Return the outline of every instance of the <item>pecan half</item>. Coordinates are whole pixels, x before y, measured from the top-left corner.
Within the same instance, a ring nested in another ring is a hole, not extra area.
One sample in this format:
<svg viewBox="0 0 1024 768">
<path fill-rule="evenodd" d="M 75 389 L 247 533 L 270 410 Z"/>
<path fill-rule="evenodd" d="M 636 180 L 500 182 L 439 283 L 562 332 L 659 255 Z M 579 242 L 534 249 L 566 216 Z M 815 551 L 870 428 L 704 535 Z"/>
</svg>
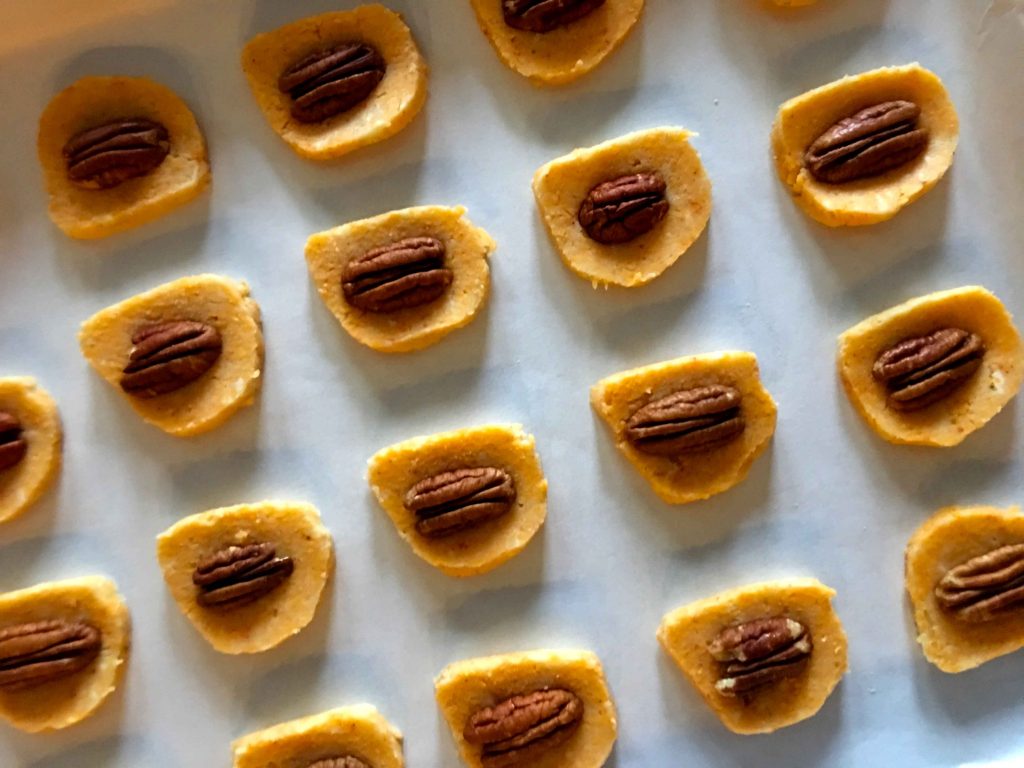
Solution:
<svg viewBox="0 0 1024 768">
<path fill-rule="evenodd" d="M 307 768 L 371 768 L 368 764 L 357 758 L 352 756 L 346 756 L 332 758 L 322 759 L 310 764 Z"/>
<path fill-rule="evenodd" d="M 966 622 L 977 623 L 990 621 L 1004 617 L 1010 612 L 1024 608 L 1024 543 L 1003 546 L 969 560 L 948 571 L 934 589 L 938 604 L 956 618 Z"/>
<path fill-rule="evenodd" d="M 384 77 L 387 65 L 378 50 L 368 43 L 350 42 L 312 53 L 291 65 L 279 77 L 278 88 L 292 98 L 290 113 L 297 120 L 304 123 L 318 123 L 349 110 L 366 100 Z"/>
<path fill-rule="evenodd" d="M 21 462 L 27 451 L 27 442 L 24 436 L 23 427 L 19 418 L 15 415 L 7 411 L 0 411 L 0 472 L 13 467 Z"/>
<path fill-rule="evenodd" d="M 888 404 L 897 410 L 908 411 L 926 407 L 948 396 L 978 370 L 986 350 L 984 343 L 977 335 L 958 328 L 944 328 L 927 335 L 905 339 L 879 355 L 872 369 L 874 377 L 888 388 Z"/>
<path fill-rule="evenodd" d="M 432 538 L 447 536 L 477 526 L 506 514 L 511 508 L 517 496 L 513 477 L 503 469 L 492 467 L 480 467 L 446 471 L 422 480 L 410 488 L 406 495 L 405 506 L 418 517 L 416 528 L 421 535 Z"/>
<path fill-rule="evenodd" d="M 659 172 L 645 172 L 622 176 L 599 184 L 592 188 L 580 206 L 577 217 L 580 224 L 591 239 L 602 244 L 610 245 L 628 242 L 648 232 L 665 217 L 670 207 L 665 195 L 668 186 Z"/>
<path fill-rule="evenodd" d="M 49 620 L 10 626 L 0 629 L 0 689 L 17 690 L 44 684 L 82 671 L 96 659 L 102 647 L 101 634 L 93 625 L 80 621 Z"/>
<path fill-rule="evenodd" d="M 479 710 L 468 719 L 463 735 L 466 741 L 482 747 L 482 765 L 486 768 L 526 768 L 532 765 L 542 754 L 563 744 L 571 737 L 582 721 L 584 709 L 583 701 L 573 692 L 562 689 L 542 689 L 527 694 L 515 695 L 494 706 Z"/>
<path fill-rule="evenodd" d="M 197 601 L 206 607 L 233 608 L 248 604 L 266 595 L 281 586 L 294 570 L 294 564 L 290 556 L 276 557 L 276 547 L 269 543 L 257 543 L 246 545 L 229 545 L 197 563 L 191 580 L 199 589 Z"/>
<path fill-rule="evenodd" d="M 625 423 L 625 436 L 638 451 L 654 455 L 667 456 L 710 450 L 736 438 L 745 430 L 745 420 L 741 412 L 741 395 L 735 388 L 723 385 L 711 385 L 676 392 L 653 401 L 634 412 Z"/>
<path fill-rule="evenodd" d="M 784 615 L 748 621 L 725 629 L 709 644 L 708 649 L 713 658 L 720 662 L 720 677 L 715 686 L 719 693 L 726 696 L 742 696 L 756 689 L 802 673 L 812 652 L 812 640 L 807 628 L 800 622 Z"/>
<path fill-rule="evenodd" d="M 180 389 L 205 374 L 220 356 L 222 345 L 221 337 L 217 329 L 203 322 L 176 320 L 144 326 L 132 336 L 133 348 L 130 353 L 128 365 L 124 368 L 120 386 L 127 393 L 140 398 L 151 398 Z"/>
<path fill-rule="evenodd" d="M 371 250 L 346 264 L 342 276 L 342 289 L 347 302 L 357 308 L 368 312 L 385 313 L 418 306 L 434 301 L 444 293 L 453 280 L 453 272 L 444 266 L 446 251 L 444 243 L 432 237 L 410 237 Z"/>
<path fill-rule="evenodd" d="M 145 118 L 120 118 L 76 134 L 63 147 L 68 179 L 77 186 L 89 189 L 107 189 L 115 187 L 131 179 L 145 176 L 159 167 L 170 152 L 170 138 L 166 127 L 159 123 Z"/>
<path fill-rule="evenodd" d="M 816 180 L 824 183 L 837 184 L 877 176 L 912 161 L 924 151 L 929 141 L 928 131 L 918 126 L 921 109 L 912 102 L 899 100 L 874 105 L 841 120 L 827 130 L 809 146 L 805 154 L 805 165 Z"/>
<path fill-rule="evenodd" d="M 525 31 L 545 33 L 569 24 L 586 16 L 604 4 L 605 0 L 501 0 L 504 20 L 509 27 Z"/>
</svg>

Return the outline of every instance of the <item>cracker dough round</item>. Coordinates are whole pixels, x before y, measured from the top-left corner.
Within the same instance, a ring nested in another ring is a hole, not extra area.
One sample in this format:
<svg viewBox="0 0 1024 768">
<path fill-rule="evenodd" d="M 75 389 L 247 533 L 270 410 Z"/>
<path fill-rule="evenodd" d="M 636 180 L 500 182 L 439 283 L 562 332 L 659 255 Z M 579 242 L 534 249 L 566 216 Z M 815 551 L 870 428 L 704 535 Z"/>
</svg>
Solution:
<svg viewBox="0 0 1024 768">
<path fill-rule="evenodd" d="M 576 734 L 564 745 L 553 749 L 531 764 L 530 768 L 600 768 L 608 758 L 617 736 L 616 713 L 599 658 L 588 650 L 536 650 L 460 661 L 447 666 L 435 680 L 436 699 L 450 729 L 464 763 L 471 768 L 481 768 L 480 749 L 464 741 L 463 730 L 468 719 L 476 712 L 512 696 L 548 687 L 568 688 L 584 701 L 583 720 Z"/>
<path fill-rule="evenodd" d="M 608 0 L 601 6 L 583 18 L 544 34 L 514 29 L 505 23 L 500 0 L 470 0 L 481 28 L 504 64 L 536 85 L 559 85 L 571 82 L 590 72 L 622 44 L 639 19 L 644 9 L 644 0 Z"/>
<path fill-rule="evenodd" d="M 93 713 L 113 692 L 120 679 L 130 644 L 130 619 L 128 610 L 113 581 L 98 575 L 47 583 L 0 595 L 0 627 L 49 620 L 86 621 L 101 632 L 102 644 L 99 655 L 88 667 L 70 676 L 22 690 L 0 691 L 0 715 L 14 726 L 27 732 L 62 729 L 77 723 Z"/>
<path fill-rule="evenodd" d="M 38 386 L 34 378 L 27 377 L 0 378 L 0 410 L 11 413 L 20 419 L 27 446 L 26 454 L 16 466 L 0 472 L 0 522 L 11 520 L 21 514 L 40 497 L 53 481 L 61 467 L 62 445 L 62 426 L 56 403 L 49 394 Z"/>
<path fill-rule="evenodd" d="M 450 576 L 466 577 L 490 571 L 522 551 L 545 522 L 547 485 L 535 447 L 535 439 L 516 424 L 482 426 L 411 439 L 381 450 L 369 460 L 367 477 L 372 491 L 402 537 L 419 557 Z M 415 528 L 418 517 L 404 506 L 405 493 L 417 482 L 447 470 L 495 465 L 513 475 L 516 488 L 516 500 L 513 509 L 501 517 L 472 529 L 440 538 L 423 537 Z"/>
<path fill-rule="evenodd" d="M 357 341 L 377 351 L 393 353 L 414 351 L 432 345 L 452 331 L 468 324 L 483 306 L 491 288 L 487 259 L 497 246 L 486 231 L 471 224 L 464 216 L 465 207 L 422 206 L 394 211 L 315 234 L 308 239 L 305 252 L 308 268 L 323 301 L 345 330 Z M 346 264 L 371 250 L 405 238 L 430 235 L 446 245 L 446 265 L 454 274 L 453 282 L 442 297 L 428 304 L 387 313 L 366 312 L 351 305 L 343 297 L 341 277 Z"/>
<path fill-rule="evenodd" d="M 678 260 L 704 231 L 711 213 L 711 185 L 698 155 L 689 142 L 692 133 L 680 128 L 663 127 L 637 132 L 585 149 L 578 149 L 541 167 L 534 176 L 533 189 L 541 215 L 552 241 L 566 265 L 574 272 L 595 285 L 641 286 L 652 281 Z M 659 170 L 667 185 L 666 198 L 671 204 L 667 216 L 649 232 L 627 243 L 616 245 L 603 245 L 589 238 L 577 219 L 580 205 L 594 186 L 624 175 Z"/>
<path fill-rule="evenodd" d="M 883 68 L 844 78 L 791 99 L 781 106 L 772 129 L 772 149 L 779 177 L 788 187 L 797 204 L 813 219 L 831 227 L 868 225 L 889 219 L 935 186 L 952 164 L 958 140 L 959 126 L 956 110 L 942 82 L 937 75 L 914 63 L 904 66 Z M 837 121 L 875 104 L 898 99 L 912 100 L 922 108 L 919 123 L 930 131 L 929 147 L 916 160 L 876 177 L 840 184 L 826 184 L 818 181 L 804 168 L 804 155 L 808 146 Z"/>
<path fill-rule="evenodd" d="M 611 429 L 617 447 L 664 502 L 682 504 L 704 499 L 732 488 L 744 479 L 755 459 L 763 453 L 774 433 L 777 409 L 774 400 L 761 383 L 756 355 L 748 352 L 729 351 L 681 358 L 618 373 L 601 380 L 591 388 L 591 405 Z M 667 457 L 648 454 L 637 450 L 625 436 L 625 423 L 635 411 L 652 401 L 677 391 L 721 383 L 736 388 L 742 396 L 742 412 L 746 421 L 745 429 L 737 439 L 706 452 Z"/>
<path fill-rule="evenodd" d="M 729 730 L 739 734 L 769 733 L 809 718 L 817 713 L 847 670 L 847 637 L 831 603 L 835 591 L 813 579 L 801 578 L 754 584 L 724 592 L 679 608 L 664 617 L 657 633 L 658 640 L 707 704 Z M 752 620 L 785 613 L 804 624 L 811 632 L 813 649 L 806 671 L 798 677 L 780 681 L 761 689 L 747 703 L 740 697 L 721 696 L 714 686 L 719 677 L 718 664 L 708 651 L 708 644 L 726 627 Z"/>
<path fill-rule="evenodd" d="M 340 157 L 358 148 L 384 140 L 404 129 L 420 111 L 427 97 L 427 66 L 401 16 L 378 3 L 344 11 L 331 12 L 298 20 L 270 32 L 257 35 L 243 49 L 242 66 L 259 107 L 273 130 L 299 155 L 313 160 L 326 160 Z M 307 124 L 295 120 L 290 113 L 291 101 L 289 95 L 280 91 L 277 84 L 281 73 L 304 56 L 334 44 L 357 41 L 369 43 L 379 51 L 388 65 L 384 78 L 362 104 L 320 123 Z"/>
<path fill-rule="evenodd" d="M 947 571 L 971 559 L 1004 545 L 1024 543 L 1024 516 L 1018 507 L 1003 509 L 991 507 L 951 507 L 938 511 L 914 533 L 906 548 L 906 587 L 912 606 L 918 633 L 917 638 L 927 659 L 945 673 L 963 672 L 1024 647 L 1024 612 L 1018 611 L 995 621 L 980 623 L 966 623 L 953 618 L 940 608 L 933 590 Z"/>
<path fill-rule="evenodd" d="M 275 647 L 304 628 L 312 620 L 325 584 L 333 569 L 333 545 L 330 533 L 322 523 L 317 509 L 307 503 L 267 501 L 216 509 L 186 517 L 157 537 L 157 555 L 166 583 L 178 607 L 200 633 L 216 650 L 228 654 L 256 653 Z M 225 547 L 258 542 L 275 543 L 278 556 L 290 556 L 294 562 L 294 572 L 280 587 L 250 604 L 227 610 L 204 607 L 197 602 L 192 576 L 198 561 Z"/>
<path fill-rule="evenodd" d="M 95 239 L 133 228 L 162 216 L 197 197 L 209 185 L 211 177 L 204 138 L 194 116 L 186 105 L 173 91 L 147 78 L 125 77 L 84 77 L 56 95 L 43 112 L 39 125 L 37 148 L 49 198 L 49 214 L 54 223 L 70 237 L 82 239 Z M 152 173 L 105 190 L 82 189 L 69 182 L 62 150 L 67 141 L 79 132 L 117 118 L 144 117 L 161 123 L 168 129 L 171 143 L 170 153 Z"/>
<path fill-rule="evenodd" d="M 933 446 L 954 446 L 990 421 L 1016 394 L 1024 377 L 1024 348 L 1012 318 L 998 298 L 981 286 L 968 286 L 919 297 L 868 318 L 839 336 L 838 366 L 843 385 L 853 405 L 875 431 L 891 443 Z M 937 403 L 917 411 L 901 412 L 887 407 L 885 386 L 874 379 L 871 368 L 879 354 L 905 338 L 923 335 L 950 325 L 978 334 L 984 341 L 987 349 L 980 369 L 960 387 Z"/>
<path fill-rule="evenodd" d="M 122 394 L 145 421 L 173 435 L 190 436 L 208 431 L 220 425 L 241 408 L 252 403 L 260 388 L 263 357 L 263 343 L 259 307 L 249 295 L 248 285 L 244 282 L 207 274 L 175 280 L 100 311 L 82 324 L 78 339 L 84 356 L 106 381 Z M 209 372 L 180 389 L 149 400 L 124 394 L 119 383 L 133 345 L 131 339 L 137 329 L 148 324 L 169 320 L 199 320 L 215 326 L 222 336 L 223 351 Z"/>
<path fill-rule="evenodd" d="M 375 707 L 366 703 L 334 709 L 317 715 L 286 722 L 245 736 L 233 742 L 234 768 L 273 768 L 279 766 L 308 766 L 319 760 L 342 756 L 355 756 L 373 768 L 403 768 L 402 734 L 382 716 Z"/>
</svg>

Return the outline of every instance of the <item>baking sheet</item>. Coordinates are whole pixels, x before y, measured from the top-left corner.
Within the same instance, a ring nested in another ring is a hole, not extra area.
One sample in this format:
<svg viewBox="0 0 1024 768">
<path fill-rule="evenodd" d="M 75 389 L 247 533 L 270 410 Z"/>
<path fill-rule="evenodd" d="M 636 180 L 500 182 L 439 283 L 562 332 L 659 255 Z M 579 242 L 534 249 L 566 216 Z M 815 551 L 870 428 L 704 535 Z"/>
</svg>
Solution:
<svg viewBox="0 0 1024 768">
<path fill-rule="evenodd" d="M 35 375 L 61 405 L 66 431 L 65 466 L 58 486 L 27 516 L 0 529 L 0 590 L 94 572 L 115 577 L 133 610 L 134 646 L 125 681 L 93 718 L 63 733 L 29 736 L 0 725 L 0 765 L 56 768 L 229 766 L 231 740 L 249 731 L 346 703 L 371 701 L 404 732 L 409 766 L 455 766 L 459 761 L 433 701 L 432 678 L 447 662 L 478 655 L 549 646 L 590 647 L 602 657 L 619 708 L 620 738 L 610 766 L 948 765 L 1024 758 L 1023 653 L 956 677 L 935 671 L 917 651 L 902 587 L 902 548 L 915 527 L 941 505 L 1022 503 L 1021 408 L 1012 406 L 960 447 L 943 451 L 890 447 L 870 432 L 847 404 L 834 375 L 834 336 L 863 317 L 916 294 L 981 282 L 1023 313 L 1024 1 L 1011 0 L 824 0 L 817 8 L 778 15 L 751 0 L 650 0 L 645 17 L 624 48 L 593 75 L 568 88 L 538 91 L 502 66 L 477 28 L 466 0 L 389 0 L 407 19 L 432 67 L 431 96 L 424 114 L 402 135 L 328 168 L 299 160 L 267 127 L 247 89 L 237 59 L 246 39 L 289 20 L 356 2 L 241 0 L 84 4 L 77 0 L 0 0 L 0 265 L 0 358 L 3 375 Z M 916 60 L 940 73 L 961 111 L 963 140 L 953 171 L 936 189 L 889 224 L 832 232 L 809 221 L 792 204 L 770 168 L 767 133 L 779 102 L 847 73 Z M 215 177 L 211 194 L 153 225 L 94 244 L 69 241 L 49 223 L 34 149 L 36 121 L 50 96 L 82 75 L 150 75 L 176 90 L 195 111 L 208 137 Z M 216 432 L 191 441 L 171 438 L 144 424 L 82 360 L 74 337 L 79 322 L 101 307 L 179 276 L 210 271 L 248 280 L 264 312 L 267 354 L 263 397 Z M 661 652 L 653 636 L 663 612 L 745 582 L 810 574 L 833 586 L 850 641 L 850 673 L 816 718 L 770 736 L 736 737 L 722 728 Z M 644 290 L 596 291 L 563 268 L 541 229 L 529 187 L 533 170 L 555 156 L 632 130 L 666 123 L 693 129 L 716 194 L 709 231 L 673 269 Z M 498 240 L 490 305 L 472 325 L 420 354 L 386 358 L 352 343 L 321 303 L 306 273 L 301 249 L 308 234 L 354 219 L 421 203 L 460 204 Z M 313 501 L 336 537 L 338 572 L 311 627 L 276 650 L 253 657 L 227 658 L 210 649 L 172 604 L 155 562 L 153 536 L 182 516 L 213 507 L 270 497 Z M 521 421 L 535 436 L 550 483 L 549 524 L 522 555 L 493 573 L 467 581 L 450 580 L 414 557 L 371 498 L 363 478 L 366 459 L 379 448 L 410 436 L 491 421 Z M 660 503 L 618 454 L 587 404 L 588 386 L 611 372 L 676 356 L 726 348 L 753 349 L 781 412 L 775 441 L 741 486 L 710 501 L 677 509 Z"/>
</svg>

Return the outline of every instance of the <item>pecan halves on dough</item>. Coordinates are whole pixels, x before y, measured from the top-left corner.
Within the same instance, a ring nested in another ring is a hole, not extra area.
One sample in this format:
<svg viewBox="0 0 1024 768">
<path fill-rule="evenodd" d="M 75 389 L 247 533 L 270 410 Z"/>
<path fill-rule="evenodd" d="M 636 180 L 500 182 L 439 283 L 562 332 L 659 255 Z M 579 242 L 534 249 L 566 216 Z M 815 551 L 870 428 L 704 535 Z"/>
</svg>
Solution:
<svg viewBox="0 0 1024 768">
<path fill-rule="evenodd" d="M 77 186 L 89 189 L 111 189 L 131 179 L 148 175 L 161 165 L 170 151 L 170 137 L 165 125 L 145 118 L 120 118 L 76 134 L 64 145 L 63 152 L 69 180 Z"/>
<path fill-rule="evenodd" d="M 151 398 L 178 390 L 199 378 L 209 370 L 221 355 L 222 341 L 219 331 L 209 324 L 196 321 L 175 320 L 144 326 L 132 336 L 133 347 L 119 383 L 121 388 L 130 395 L 141 398 Z"/>
<path fill-rule="evenodd" d="M 880 353 L 872 369 L 873 376 L 888 388 L 888 404 L 895 409 L 903 411 L 918 410 L 942 400 L 965 383 L 979 368 L 986 351 L 985 345 L 979 336 L 959 328 L 943 328 L 926 335 L 905 339 Z"/>
<path fill-rule="evenodd" d="M 198 589 L 197 600 L 202 606 L 221 608 L 234 608 L 251 603 L 280 587 L 293 574 L 294 562 L 289 556 L 277 557 L 275 545 L 262 542 L 248 545 L 230 545 L 217 551 L 197 564 L 192 579 Z"/>
<path fill-rule="evenodd" d="M 591 189 L 579 208 L 577 216 L 579 223 L 591 239 L 605 245 L 621 244 L 631 241 L 652 230 L 668 213 L 669 205 L 666 196 L 667 185 L 659 172 L 645 172 L 626 175 L 600 183 Z"/>
<path fill-rule="evenodd" d="M 745 420 L 741 412 L 741 395 L 735 388 L 722 385 L 712 385 L 679 391 L 652 401 L 634 412 L 625 423 L 625 437 L 639 451 L 652 455 L 671 456 L 708 450 L 718 447 L 737 438 L 745 430 Z"/>
<path fill-rule="evenodd" d="M 444 243 L 433 237 L 422 236 L 405 238 L 372 250 L 346 264 L 342 276 L 342 286 L 344 297 L 349 304 L 366 312 L 385 313 L 420 306 L 436 300 L 447 290 L 454 278 L 453 271 L 445 266 L 446 250 Z"/>
<path fill-rule="evenodd" d="M 466 741 L 482 748 L 481 762 L 485 768 L 528 768 L 543 754 L 566 743 L 580 725 L 584 712 L 584 702 L 573 692 L 563 689 L 544 689 L 509 697 L 496 705 L 479 710 L 471 716 L 464 729 L 463 735 Z"/>
<path fill-rule="evenodd" d="M 446 536 L 479 526 L 504 515 L 510 511 L 516 499 L 515 482 L 506 470 L 494 467 L 477 467 L 446 471 L 426 478 L 410 488 L 406 495 L 405 506 L 417 516 L 416 528 L 421 535 L 433 538 Z"/>
<path fill-rule="evenodd" d="M 350 110 L 366 100 L 385 76 L 387 64 L 377 49 L 368 43 L 345 43 L 310 54 L 293 64 L 281 74 L 278 83 L 279 90 L 291 97 L 291 116 L 303 123 L 316 123 Z"/>
<path fill-rule="evenodd" d="M 504 20 L 507 26 L 528 32 L 546 33 L 583 18 L 604 5 L 605 0 L 501 0 Z"/>
<path fill-rule="evenodd" d="M 720 677 L 715 686 L 719 693 L 726 696 L 745 696 L 758 689 L 781 680 L 797 676 L 803 672 L 812 650 L 812 639 L 807 629 L 800 621 L 784 616 L 775 616 L 746 622 L 724 629 L 708 646 L 709 653 L 720 663 Z"/>
<path fill-rule="evenodd" d="M 909 163 L 925 151 L 929 140 L 928 132 L 917 124 L 921 109 L 912 102 L 899 100 L 874 105 L 841 120 L 827 130 L 808 147 L 805 156 L 805 163 L 809 171 L 817 180 L 825 183 L 836 184 L 874 177 Z"/>
<path fill-rule="evenodd" d="M 27 451 L 27 442 L 20 419 L 14 414 L 7 411 L 0 411 L 0 471 L 14 467 L 22 461 Z"/>
<path fill-rule="evenodd" d="M 940 607 L 962 621 L 976 623 L 992 621 L 1024 608 L 1024 543 L 1003 546 L 973 558 L 949 570 L 938 583 L 935 588 L 936 599 Z"/>
<path fill-rule="evenodd" d="M 79 621 L 49 620 L 5 627 L 0 632 L 0 689 L 17 690 L 33 687 L 54 681 L 84 670 L 97 658 L 102 647 L 102 639 L 99 630 L 87 622 Z"/>
</svg>

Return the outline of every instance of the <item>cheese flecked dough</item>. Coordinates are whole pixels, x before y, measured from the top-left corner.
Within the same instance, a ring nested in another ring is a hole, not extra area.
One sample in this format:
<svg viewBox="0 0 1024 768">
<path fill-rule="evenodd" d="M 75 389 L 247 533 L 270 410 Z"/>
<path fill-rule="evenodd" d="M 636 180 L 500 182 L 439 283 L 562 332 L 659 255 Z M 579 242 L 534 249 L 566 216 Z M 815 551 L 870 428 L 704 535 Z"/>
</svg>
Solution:
<svg viewBox="0 0 1024 768">
<path fill-rule="evenodd" d="M 951 166 L 958 141 L 959 125 L 956 110 L 944 85 L 937 75 L 915 63 L 897 67 L 887 67 L 844 78 L 791 99 L 780 107 L 771 134 L 773 156 L 778 174 L 799 206 L 814 220 L 831 227 L 868 225 L 889 219 L 934 187 Z M 878 176 L 839 184 L 829 184 L 816 180 L 805 167 L 804 155 L 809 146 L 832 125 L 868 107 L 894 100 L 912 101 L 921 108 L 918 124 L 929 131 L 929 142 L 925 151 L 914 160 Z"/>
<path fill-rule="evenodd" d="M 200 633 L 216 650 L 228 654 L 256 653 L 275 647 L 307 626 L 313 617 L 334 564 L 332 539 L 315 507 L 307 503 L 266 501 L 211 510 L 184 518 L 157 537 L 157 555 L 166 583 L 178 607 Z M 276 557 L 289 556 L 294 563 L 294 571 L 279 587 L 248 604 L 229 609 L 202 606 L 197 601 L 197 589 L 192 579 L 197 563 L 230 545 L 240 546 L 268 542 L 276 547 Z"/>
<path fill-rule="evenodd" d="M 27 443 L 25 454 L 18 464 L 0 472 L 0 522 L 8 521 L 20 515 L 38 499 L 52 483 L 61 466 L 62 432 L 61 422 L 56 403 L 49 394 L 38 386 L 34 378 L 27 377 L 0 377 L 0 411 L 5 411 L 17 417 L 22 427 L 22 437 Z"/>
<path fill-rule="evenodd" d="M 305 768 L 320 760 L 351 756 L 374 768 L 403 768 L 404 764 L 401 733 L 382 716 L 374 706 L 359 703 L 287 722 L 249 734 L 235 741 L 233 745 L 234 768 Z"/>
<path fill-rule="evenodd" d="M 40 120 L 37 147 L 49 198 L 49 214 L 54 223 L 69 236 L 80 239 L 100 238 L 138 226 L 160 217 L 194 199 L 209 185 L 211 177 L 204 138 L 194 116 L 185 104 L 173 91 L 147 78 L 129 77 L 85 77 L 63 90 L 49 103 Z M 157 168 L 145 176 L 129 180 L 113 188 L 100 190 L 79 188 L 68 180 L 63 148 L 69 139 L 81 132 L 119 118 L 148 118 L 165 126 L 169 134 L 170 152 Z"/>
<path fill-rule="evenodd" d="M 906 549 L 906 587 L 912 606 L 918 641 L 927 659 L 944 672 L 957 674 L 1024 647 L 1024 611 L 1019 609 L 993 621 L 970 623 L 956 619 L 941 608 L 936 599 L 934 588 L 947 572 L 971 559 L 1003 546 L 1024 544 L 1024 516 L 1019 508 L 971 507 L 951 507 L 939 511 L 922 525 L 911 538 Z"/>
<path fill-rule="evenodd" d="M 242 55 L 242 66 L 258 105 L 273 130 L 299 155 L 313 160 L 326 160 L 338 158 L 359 148 L 388 138 L 405 128 L 421 110 L 427 98 L 427 66 L 401 16 L 379 4 L 371 4 L 344 11 L 334 11 L 298 20 L 270 32 L 258 35 L 245 46 Z M 385 75 L 365 101 L 344 112 L 317 123 L 302 123 L 291 116 L 291 97 L 278 88 L 278 79 L 285 70 L 308 55 L 339 43 L 365 42 L 376 48 L 386 63 Z"/>
<path fill-rule="evenodd" d="M 516 424 L 498 424 L 457 430 L 408 440 L 381 450 L 370 459 L 367 476 L 374 494 L 402 537 L 419 557 L 448 575 L 466 577 L 487 572 L 507 561 L 523 550 L 545 522 L 547 485 L 535 447 L 535 439 Z M 515 481 L 516 497 L 512 509 L 501 517 L 467 530 L 439 538 L 425 538 L 416 529 L 417 516 L 404 505 L 405 494 L 417 482 L 445 471 L 472 467 L 495 467 L 506 470 Z"/>
<path fill-rule="evenodd" d="M 600 768 L 609 757 L 617 736 L 617 722 L 615 706 L 605 680 L 600 660 L 593 652 L 582 650 L 538 650 L 465 660 L 450 664 L 435 679 L 436 698 L 463 761 L 470 768 L 481 768 L 481 749 L 465 741 L 463 731 L 469 718 L 479 710 L 495 705 L 509 697 L 546 688 L 558 688 L 570 690 L 584 702 L 583 720 L 576 733 L 564 745 L 553 748 L 531 763 L 530 768 Z"/>
<path fill-rule="evenodd" d="M 251 297 L 246 283 L 215 275 L 201 275 L 175 280 L 100 311 L 83 323 L 79 333 L 79 341 L 84 356 L 103 378 L 123 395 L 144 420 L 174 436 L 191 436 L 208 431 L 220 425 L 241 408 L 253 402 L 260 388 L 263 357 L 263 341 L 259 307 Z M 152 398 L 139 398 L 121 392 L 120 379 L 133 347 L 132 337 L 139 329 L 148 325 L 173 320 L 201 321 L 214 326 L 222 337 L 222 351 L 213 366 L 200 377 L 180 389 Z"/>
<path fill-rule="evenodd" d="M 533 188 L 540 213 L 553 244 L 570 270 L 595 285 L 631 287 L 644 285 L 655 279 L 679 259 L 704 231 L 711 213 L 711 185 L 698 154 L 688 140 L 695 134 L 680 128 L 664 127 L 636 132 L 586 149 L 578 149 L 543 166 L 534 175 Z M 644 234 L 626 243 L 607 246 L 592 240 L 578 221 L 579 208 L 592 188 L 599 184 L 627 175 L 656 170 L 666 183 L 665 197 L 670 206 L 665 218 Z"/>
<path fill-rule="evenodd" d="M 800 578 L 753 584 L 728 591 L 678 608 L 664 617 L 657 633 L 659 642 L 707 704 L 729 730 L 739 734 L 769 733 L 809 718 L 818 712 L 847 670 L 847 637 L 831 603 L 835 591 L 813 579 Z M 809 631 L 814 646 L 805 669 L 798 677 L 777 681 L 753 692 L 748 702 L 738 696 L 724 696 L 714 687 L 720 676 L 718 663 L 709 652 L 708 645 L 723 629 L 746 622 L 781 615 L 800 621 Z"/>
<path fill-rule="evenodd" d="M 567 25 L 545 33 L 539 33 L 515 29 L 505 23 L 500 0 L 470 0 L 481 28 L 504 64 L 536 85 L 548 86 L 565 84 L 576 80 L 594 69 L 622 44 L 639 20 L 644 8 L 644 0 L 609 0 L 588 15 Z"/>
<path fill-rule="evenodd" d="M 497 246 L 487 232 L 468 221 L 464 207 L 421 206 L 391 212 L 351 223 L 312 235 L 306 243 L 306 259 L 310 274 L 324 303 L 342 326 L 355 340 L 377 351 L 392 353 L 416 351 L 436 343 L 449 333 L 470 323 L 486 301 L 490 290 L 490 273 L 487 259 Z M 453 272 L 453 281 L 440 297 L 425 304 L 389 312 L 369 312 L 353 306 L 345 299 L 342 288 L 342 275 L 348 262 L 364 255 L 371 250 L 413 237 L 432 237 L 443 243 L 446 249 L 445 266 Z"/>
<path fill-rule="evenodd" d="M 704 499 L 732 488 L 744 479 L 755 459 L 764 452 L 775 430 L 777 406 L 761 382 L 755 354 L 739 351 L 727 351 L 680 358 L 618 373 L 601 380 L 591 388 L 591 405 L 611 429 L 617 447 L 663 501 L 672 504 L 682 504 Z M 667 456 L 652 455 L 638 450 L 625 436 L 626 421 L 640 408 L 655 400 L 678 391 L 712 385 L 723 385 L 735 388 L 741 394 L 741 413 L 745 421 L 744 431 L 734 440 L 706 451 Z"/>
<path fill-rule="evenodd" d="M 128 609 L 114 582 L 105 577 L 89 576 L 47 583 L 0 595 L 0 628 L 44 621 L 59 620 L 88 623 L 100 632 L 101 644 L 99 654 L 88 667 L 68 676 L 21 690 L 0 690 L 0 716 L 20 730 L 34 732 L 62 729 L 75 724 L 92 714 L 114 691 L 121 678 L 130 643 L 130 619 Z"/>
<path fill-rule="evenodd" d="M 918 297 L 868 318 L 839 336 L 838 366 L 843 385 L 853 405 L 875 431 L 891 443 L 944 447 L 956 445 L 993 418 L 1017 393 L 1024 378 L 1024 346 L 1011 316 L 997 297 L 980 286 L 968 286 Z M 887 406 L 887 388 L 873 377 L 872 368 L 879 354 L 901 341 L 951 326 L 977 334 L 985 344 L 986 349 L 980 369 L 950 394 L 930 406 L 915 411 L 899 411 Z"/>
</svg>

